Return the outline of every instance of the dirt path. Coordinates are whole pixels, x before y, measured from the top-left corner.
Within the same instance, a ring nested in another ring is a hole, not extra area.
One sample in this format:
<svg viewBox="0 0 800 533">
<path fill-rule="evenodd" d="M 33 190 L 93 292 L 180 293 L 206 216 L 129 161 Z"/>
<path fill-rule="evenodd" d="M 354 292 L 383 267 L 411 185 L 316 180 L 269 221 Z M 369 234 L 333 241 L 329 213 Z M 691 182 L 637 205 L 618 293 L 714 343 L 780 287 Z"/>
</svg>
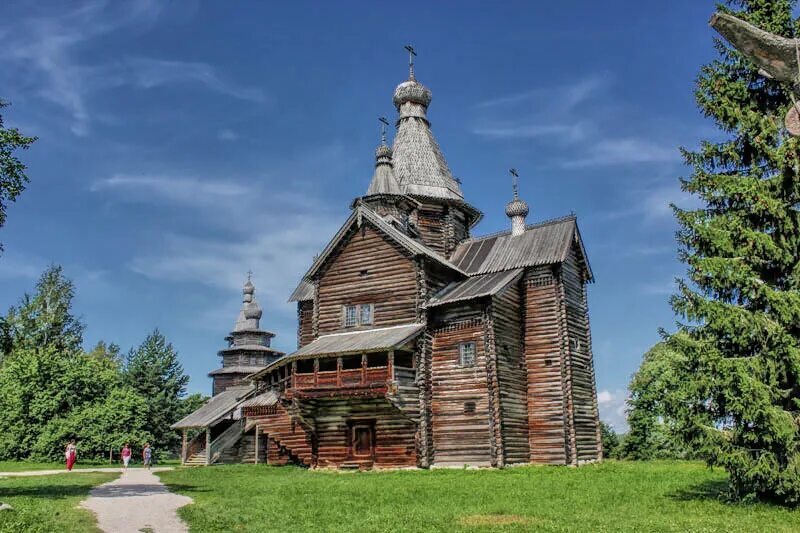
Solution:
<svg viewBox="0 0 800 533">
<path fill-rule="evenodd" d="M 171 493 L 158 477 L 150 471 L 139 469 L 130 469 L 119 478 L 113 481 L 94 488 L 90 493 L 90 497 L 79 505 L 95 513 L 99 528 L 106 533 L 137 533 L 141 531 L 157 533 L 188 532 L 188 526 L 177 516 L 177 509 L 192 502 L 191 498 Z"/>
</svg>

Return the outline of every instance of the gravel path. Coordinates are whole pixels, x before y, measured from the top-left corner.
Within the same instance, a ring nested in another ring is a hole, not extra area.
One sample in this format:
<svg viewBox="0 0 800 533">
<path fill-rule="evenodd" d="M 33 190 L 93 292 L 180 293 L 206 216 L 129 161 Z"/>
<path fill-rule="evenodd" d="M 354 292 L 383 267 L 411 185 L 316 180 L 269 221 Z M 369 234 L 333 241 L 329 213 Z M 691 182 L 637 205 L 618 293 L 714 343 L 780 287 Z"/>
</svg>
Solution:
<svg viewBox="0 0 800 533">
<path fill-rule="evenodd" d="M 137 533 L 141 531 L 157 533 L 188 532 L 188 526 L 177 516 L 177 509 L 192 502 L 191 498 L 171 493 L 155 474 L 150 471 L 139 469 L 130 469 L 119 478 L 113 481 L 94 488 L 90 493 L 90 497 L 79 505 L 95 513 L 99 528 L 106 533 Z"/>
</svg>

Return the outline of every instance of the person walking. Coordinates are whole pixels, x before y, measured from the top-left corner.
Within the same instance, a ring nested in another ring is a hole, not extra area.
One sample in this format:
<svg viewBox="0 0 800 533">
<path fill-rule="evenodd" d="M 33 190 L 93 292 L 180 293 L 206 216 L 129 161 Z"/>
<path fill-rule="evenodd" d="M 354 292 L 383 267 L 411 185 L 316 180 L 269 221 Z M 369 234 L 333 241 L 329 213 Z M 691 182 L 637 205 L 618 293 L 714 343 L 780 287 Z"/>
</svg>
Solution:
<svg viewBox="0 0 800 533">
<path fill-rule="evenodd" d="M 142 454 L 143 456 L 143 460 L 144 468 L 149 470 L 151 467 L 152 454 L 152 450 L 149 443 L 145 443 Z"/>
<path fill-rule="evenodd" d="M 128 465 L 130 461 L 131 455 L 131 450 L 127 442 L 122 449 L 121 454 L 122 459 L 123 463 L 123 470 L 127 470 Z"/>
<path fill-rule="evenodd" d="M 74 438 L 68 444 L 65 451 L 66 465 L 68 471 L 72 471 L 73 467 L 76 462 L 77 458 L 77 449 Z"/>
</svg>

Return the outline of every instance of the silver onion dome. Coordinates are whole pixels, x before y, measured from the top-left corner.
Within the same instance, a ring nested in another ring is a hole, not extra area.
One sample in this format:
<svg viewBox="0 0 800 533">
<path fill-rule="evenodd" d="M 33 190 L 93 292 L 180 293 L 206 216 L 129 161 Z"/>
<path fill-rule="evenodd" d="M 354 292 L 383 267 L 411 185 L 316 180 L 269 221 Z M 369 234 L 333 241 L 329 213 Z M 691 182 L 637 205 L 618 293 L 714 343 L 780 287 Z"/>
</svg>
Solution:
<svg viewBox="0 0 800 533">
<path fill-rule="evenodd" d="M 529 206 L 527 202 L 518 198 L 516 198 L 510 202 L 506 205 L 505 212 L 506 216 L 510 218 L 518 216 L 525 217 L 529 214 Z"/>
<path fill-rule="evenodd" d="M 398 111 L 403 103 L 410 102 L 416 103 L 428 108 L 432 98 L 432 94 L 430 90 L 415 79 L 409 79 L 396 87 L 393 97 L 393 102 Z"/>
</svg>

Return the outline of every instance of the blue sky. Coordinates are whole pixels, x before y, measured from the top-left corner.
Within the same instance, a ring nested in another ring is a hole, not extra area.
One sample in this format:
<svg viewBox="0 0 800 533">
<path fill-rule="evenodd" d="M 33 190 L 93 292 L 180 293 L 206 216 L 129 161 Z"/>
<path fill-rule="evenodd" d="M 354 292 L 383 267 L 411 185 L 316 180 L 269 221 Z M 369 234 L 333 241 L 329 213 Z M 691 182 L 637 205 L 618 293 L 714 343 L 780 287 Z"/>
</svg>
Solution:
<svg viewBox="0 0 800 533">
<path fill-rule="evenodd" d="M 395 117 L 391 92 L 407 75 L 406 42 L 417 48 L 416 76 L 434 92 L 428 117 L 453 172 L 462 179 L 465 197 L 485 213 L 478 235 L 508 228 L 502 209 L 511 196 L 508 167 L 519 168 L 521 195 L 531 204 L 529 223 L 576 212 L 597 281 L 589 290 L 597 380 L 602 417 L 623 430 L 625 388 L 642 355 L 658 338 L 658 327 L 672 328 L 675 320 L 667 302 L 673 278 L 684 270 L 676 258 L 670 202 L 693 204 L 679 189 L 677 177 L 688 174 L 677 149 L 719 135 L 693 104 L 693 82 L 701 65 L 714 57 L 709 19 L 713 1 L 635 2 L 345 2 L 36 2 L 12 1 L 3 5 L 0 29 L 0 96 L 14 104 L 4 113 L 8 124 L 41 138 L 24 156 L 32 183 L 11 210 L 0 236 L 6 250 L 0 258 L 0 309 L 13 305 L 50 262 L 62 264 L 77 286 L 76 311 L 87 324 L 86 346 L 102 339 L 130 348 L 157 326 L 174 344 L 191 379 L 191 392 L 211 392 L 206 373 L 220 363 L 217 355 L 240 307 L 240 288 L 250 268 L 264 312 L 263 326 L 277 333 L 274 345 L 289 352 L 295 347 L 295 306 L 285 302 L 301 275 L 348 214 L 349 201 L 367 191 L 379 135 L 378 116 Z"/>
</svg>

